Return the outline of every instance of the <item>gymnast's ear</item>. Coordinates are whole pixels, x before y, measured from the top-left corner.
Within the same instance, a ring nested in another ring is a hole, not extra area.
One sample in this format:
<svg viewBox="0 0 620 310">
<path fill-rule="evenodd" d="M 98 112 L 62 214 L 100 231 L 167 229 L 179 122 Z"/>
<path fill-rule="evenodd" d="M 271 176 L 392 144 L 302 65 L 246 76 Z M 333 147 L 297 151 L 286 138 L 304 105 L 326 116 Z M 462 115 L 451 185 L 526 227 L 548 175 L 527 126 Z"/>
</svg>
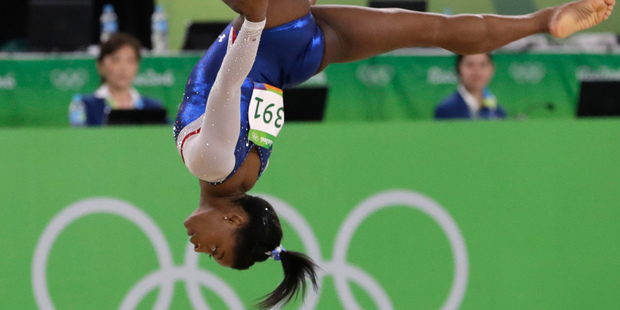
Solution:
<svg viewBox="0 0 620 310">
<path fill-rule="evenodd" d="M 243 214 L 241 214 L 237 212 L 229 212 L 224 218 L 225 221 L 230 224 L 237 226 L 244 226 L 247 222 L 247 216 Z"/>
</svg>

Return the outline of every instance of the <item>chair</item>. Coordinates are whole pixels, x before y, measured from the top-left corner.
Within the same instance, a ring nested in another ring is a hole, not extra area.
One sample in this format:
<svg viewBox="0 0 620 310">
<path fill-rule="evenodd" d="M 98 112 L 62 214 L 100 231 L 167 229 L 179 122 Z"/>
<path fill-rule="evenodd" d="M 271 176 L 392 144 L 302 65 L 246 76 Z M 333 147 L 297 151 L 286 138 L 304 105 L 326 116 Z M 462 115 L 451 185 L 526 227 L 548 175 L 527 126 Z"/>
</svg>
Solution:
<svg viewBox="0 0 620 310">
<path fill-rule="evenodd" d="M 186 29 L 186 34 L 182 50 L 205 50 L 209 48 L 214 41 L 218 39 L 224 29 L 228 26 L 229 22 L 198 22 L 194 21 L 189 23 Z"/>
<path fill-rule="evenodd" d="M 28 30 L 28 46 L 31 51 L 69 51 L 84 50 L 91 44 L 91 40 L 93 13 L 93 4 L 91 0 L 69 1 L 33 0 L 30 4 Z"/>
</svg>

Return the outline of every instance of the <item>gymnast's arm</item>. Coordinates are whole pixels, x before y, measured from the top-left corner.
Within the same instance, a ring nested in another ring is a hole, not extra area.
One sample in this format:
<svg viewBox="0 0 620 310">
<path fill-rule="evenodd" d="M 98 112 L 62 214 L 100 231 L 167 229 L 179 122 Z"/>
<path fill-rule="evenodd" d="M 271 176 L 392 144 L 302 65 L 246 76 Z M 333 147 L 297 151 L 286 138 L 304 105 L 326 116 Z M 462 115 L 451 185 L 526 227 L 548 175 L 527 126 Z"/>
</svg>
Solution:
<svg viewBox="0 0 620 310">
<path fill-rule="evenodd" d="M 193 175 L 207 182 L 221 182 L 233 171 L 235 164 L 235 156 L 234 152 L 240 132 L 240 112 L 241 86 L 253 66 L 260 40 L 261 33 L 264 28 L 266 20 L 259 22 L 251 22 L 246 19 L 241 28 L 235 42 L 225 56 L 213 86 L 208 97 L 203 122 L 199 133 L 188 138 L 183 147 L 185 164 Z"/>
</svg>

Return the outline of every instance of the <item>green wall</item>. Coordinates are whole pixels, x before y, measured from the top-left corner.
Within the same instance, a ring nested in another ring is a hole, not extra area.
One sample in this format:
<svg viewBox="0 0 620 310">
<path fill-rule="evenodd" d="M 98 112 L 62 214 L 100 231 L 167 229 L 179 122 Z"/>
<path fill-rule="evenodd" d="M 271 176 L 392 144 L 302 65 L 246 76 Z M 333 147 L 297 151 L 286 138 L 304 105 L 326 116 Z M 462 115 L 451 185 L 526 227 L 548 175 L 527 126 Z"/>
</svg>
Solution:
<svg viewBox="0 0 620 310">
<path fill-rule="evenodd" d="M 453 305 L 465 309 L 615 309 L 620 302 L 619 227 L 620 175 L 619 120 L 542 121 L 538 122 L 375 123 L 341 124 L 288 124 L 276 142 L 270 166 L 252 192 L 267 195 L 279 212 L 285 230 L 284 247 L 313 255 L 325 272 L 317 302 L 307 301 L 310 309 L 341 309 L 351 305 L 344 282 L 351 284 L 353 296 L 362 309 L 376 309 L 375 301 L 386 302 L 383 308 L 406 309 L 439 309 L 453 293 Z M 224 309 L 223 295 L 232 307 L 245 308 L 281 281 L 280 264 L 269 260 L 243 272 L 223 269 L 205 256 L 194 256 L 182 223 L 198 204 L 198 182 L 188 173 L 174 147 L 171 129 L 167 127 L 146 128 L 66 129 L 1 129 L 0 138 L 0 235 L 0 309 L 35 309 L 35 292 L 49 291 L 50 299 L 57 309 L 116 309 L 134 287 L 140 309 L 151 309 L 159 293 L 172 309 L 187 309 L 200 304 L 203 295 L 211 309 Z M 161 280 L 164 288 L 150 291 Z M 211 287 L 196 288 L 201 283 Z"/>
</svg>

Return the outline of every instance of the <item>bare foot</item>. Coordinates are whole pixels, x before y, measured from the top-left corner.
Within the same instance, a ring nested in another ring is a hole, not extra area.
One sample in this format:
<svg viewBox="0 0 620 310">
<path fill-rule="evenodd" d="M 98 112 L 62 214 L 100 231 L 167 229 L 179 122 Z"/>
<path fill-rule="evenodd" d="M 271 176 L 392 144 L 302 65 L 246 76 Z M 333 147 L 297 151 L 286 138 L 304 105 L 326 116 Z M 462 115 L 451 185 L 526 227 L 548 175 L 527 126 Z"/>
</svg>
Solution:
<svg viewBox="0 0 620 310">
<path fill-rule="evenodd" d="M 576 32 L 595 26 L 608 18 L 613 10 L 615 4 L 615 0 L 581 0 L 562 5 L 554 8 L 554 13 L 549 24 L 549 33 L 554 36 L 560 38 L 564 38 Z"/>
</svg>

